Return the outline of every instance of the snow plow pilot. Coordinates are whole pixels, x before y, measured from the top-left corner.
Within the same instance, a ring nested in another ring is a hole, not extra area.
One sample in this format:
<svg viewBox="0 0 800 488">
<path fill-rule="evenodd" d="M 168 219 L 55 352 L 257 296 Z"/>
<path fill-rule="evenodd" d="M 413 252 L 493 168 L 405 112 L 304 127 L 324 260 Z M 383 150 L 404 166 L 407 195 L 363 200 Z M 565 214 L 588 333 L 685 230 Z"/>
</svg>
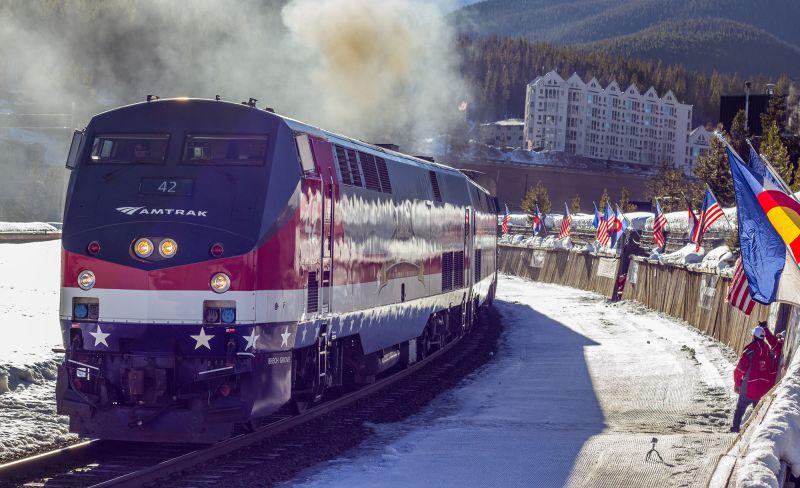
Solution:
<svg viewBox="0 0 800 488">
<path fill-rule="evenodd" d="M 739 432 L 742 418 L 749 405 L 755 407 L 756 403 L 770 390 L 775 383 L 777 376 L 783 340 L 783 333 L 776 336 L 769 331 L 766 322 L 762 321 L 753 330 L 753 340 L 746 346 L 734 371 L 734 389 L 739 395 L 730 432 Z"/>
</svg>

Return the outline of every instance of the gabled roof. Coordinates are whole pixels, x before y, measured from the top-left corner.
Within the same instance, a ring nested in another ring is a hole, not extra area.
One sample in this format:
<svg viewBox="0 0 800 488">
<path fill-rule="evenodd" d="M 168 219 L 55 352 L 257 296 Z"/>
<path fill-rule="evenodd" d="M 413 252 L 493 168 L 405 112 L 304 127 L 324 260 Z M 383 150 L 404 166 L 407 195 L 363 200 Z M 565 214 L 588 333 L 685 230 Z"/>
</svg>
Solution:
<svg viewBox="0 0 800 488">
<path fill-rule="evenodd" d="M 562 85 L 565 83 L 564 79 L 560 77 L 556 71 L 550 71 L 544 75 L 537 77 L 534 81 L 530 83 L 531 85 L 546 86 L 557 86 Z"/>
<path fill-rule="evenodd" d="M 666 102 L 671 102 L 669 103 L 675 102 L 677 101 L 672 91 L 668 90 L 664 95 L 662 99 Z"/>
<path fill-rule="evenodd" d="M 628 94 L 637 95 L 637 96 L 641 94 L 635 84 L 631 84 L 626 90 L 627 95 Z"/>
<path fill-rule="evenodd" d="M 697 141 L 709 144 L 712 136 L 712 134 L 710 131 L 706 130 L 704 126 L 699 126 L 690 132 L 690 142 L 694 143 Z"/>
<path fill-rule="evenodd" d="M 659 99 L 658 94 L 652 85 L 645 93 L 645 97 Z"/>
<path fill-rule="evenodd" d="M 612 80 L 606 88 L 607 91 L 616 92 L 620 92 L 621 90 L 618 84 L 615 80 Z"/>
<path fill-rule="evenodd" d="M 582 79 L 577 73 L 573 73 L 573 74 L 567 81 L 567 82 L 571 87 L 582 88 L 586 86 L 586 84 Z"/>
<path fill-rule="evenodd" d="M 587 84 L 588 87 L 591 88 L 597 88 L 602 89 L 602 87 L 597 79 L 593 77 Z"/>
</svg>

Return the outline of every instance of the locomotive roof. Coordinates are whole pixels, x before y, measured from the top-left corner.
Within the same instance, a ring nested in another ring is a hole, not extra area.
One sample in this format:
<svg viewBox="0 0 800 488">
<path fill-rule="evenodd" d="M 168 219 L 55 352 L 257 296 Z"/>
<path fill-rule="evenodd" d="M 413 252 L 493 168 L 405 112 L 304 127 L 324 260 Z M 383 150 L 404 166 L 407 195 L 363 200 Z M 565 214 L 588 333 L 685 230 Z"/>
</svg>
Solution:
<svg viewBox="0 0 800 488">
<path fill-rule="evenodd" d="M 300 131 L 334 140 L 338 142 L 359 147 L 388 155 L 395 161 L 401 161 L 406 164 L 452 174 L 464 178 L 488 194 L 489 192 L 479 184 L 457 169 L 438 163 L 429 161 L 349 137 L 308 124 L 291 118 L 287 116 L 250 106 L 245 103 L 238 103 L 230 101 L 199 98 L 190 98 L 181 97 L 165 99 L 155 99 L 151 101 L 145 101 L 115 108 L 95 115 L 92 119 L 101 119 L 111 116 L 120 111 L 134 110 L 152 104 L 178 103 L 207 104 L 221 104 L 231 110 L 238 110 L 247 111 L 251 114 L 255 111 L 266 117 L 277 117 L 281 119 L 294 131 Z"/>
</svg>

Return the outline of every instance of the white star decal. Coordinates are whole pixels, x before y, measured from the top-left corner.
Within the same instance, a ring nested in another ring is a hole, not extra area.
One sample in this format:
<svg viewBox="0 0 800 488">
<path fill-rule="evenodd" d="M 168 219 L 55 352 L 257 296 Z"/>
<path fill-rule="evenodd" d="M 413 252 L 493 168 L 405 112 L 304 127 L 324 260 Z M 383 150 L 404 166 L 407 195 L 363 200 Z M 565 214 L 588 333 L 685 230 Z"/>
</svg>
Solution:
<svg viewBox="0 0 800 488">
<path fill-rule="evenodd" d="M 100 326 L 98 324 L 96 332 L 90 332 L 89 334 L 93 336 L 95 340 L 95 347 L 101 344 L 105 345 L 106 347 L 110 347 L 106 341 L 107 337 L 110 336 L 110 333 L 103 333 Z"/>
<path fill-rule="evenodd" d="M 210 350 L 210 346 L 209 342 L 215 335 L 206 335 L 203 328 L 201 326 L 201 332 L 197 335 L 189 335 L 196 341 L 195 350 L 201 347 L 205 347 Z"/>
<path fill-rule="evenodd" d="M 288 347 L 288 342 L 289 338 L 292 334 L 288 332 L 288 326 L 286 326 L 285 331 L 284 333 L 280 334 L 282 338 L 281 348 L 282 347 Z"/>
<path fill-rule="evenodd" d="M 244 336 L 244 337 L 247 342 L 247 344 L 245 350 L 252 348 L 255 349 L 255 345 L 257 340 L 260 336 L 256 334 L 256 327 L 252 328 L 250 336 Z"/>
</svg>

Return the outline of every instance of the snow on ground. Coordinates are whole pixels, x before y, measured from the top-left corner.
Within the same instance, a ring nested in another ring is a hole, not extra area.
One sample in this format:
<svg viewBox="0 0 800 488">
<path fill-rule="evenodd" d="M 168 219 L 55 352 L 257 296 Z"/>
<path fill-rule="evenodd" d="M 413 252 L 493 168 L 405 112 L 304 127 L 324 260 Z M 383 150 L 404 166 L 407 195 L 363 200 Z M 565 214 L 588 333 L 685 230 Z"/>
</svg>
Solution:
<svg viewBox="0 0 800 488">
<path fill-rule="evenodd" d="M 324 487 L 459 486 L 590 486 L 594 487 L 655 486 L 704 486 L 718 456 L 726 450 L 735 436 L 727 431 L 734 399 L 732 387 L 733 352 L 681 323 L 632 303 L 610 304 L 595 294 L 558 286 L 527 282 L 514 277 L 501 277 L 497 303 L 506 327 L 496 360 L 451 391 L 439 397 L 421 413 L 401 423 L 373 425 L 375 436 L 345 457 L 304 472 L 286 486 Z M 653 436 L 658 439 L 656 447 L 665 462 L 645 462 Z"/>
<path fill-rule="evenodd" d="M 73 437 L 69 433 L 66 418 L 55 415 L 55 380 L 58 357 L 51 349 L 55 347 L 62 347 L 58 320 L 60 259 L 60 240 L 20 244 L 0 244 L 0 318 L 4 332 L 3 339 L 0 343 L 0 462 L 14 456 Z"/>
<path fill-rule="evenodd" d="M 786 460 L 792 469 L 793 476 L 800 476 L 800 413 L 800 356 L 796 353 L 777 391 L 776 396 L 765 416 L 763 422 L 757 426 L 745 452 L 744 461 L 737 466 L 736 475 L 736 486 L 756 488 L 775 488 L 779 487 L 778 476 L 781 468 L 780 459 Z"/>
</svg>

